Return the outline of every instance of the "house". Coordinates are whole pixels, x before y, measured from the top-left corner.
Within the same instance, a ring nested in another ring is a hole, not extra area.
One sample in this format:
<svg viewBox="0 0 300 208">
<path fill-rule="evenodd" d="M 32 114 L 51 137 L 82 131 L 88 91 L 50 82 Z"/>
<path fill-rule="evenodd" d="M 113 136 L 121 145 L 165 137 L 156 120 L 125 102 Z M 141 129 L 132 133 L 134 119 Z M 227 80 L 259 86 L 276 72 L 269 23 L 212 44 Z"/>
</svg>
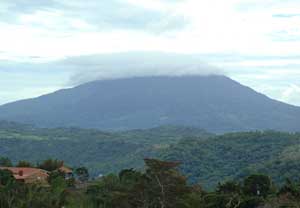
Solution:
<svg viewBox="0 0 300 208">
<path fill-rule="evenodd" d="M 0 167 L 0 170 L 7 170 L 11 171 L 14 177 L 17 181 L 22 182 L 28 184 L 36 183 L 47 184 L 47 180 L 49 176 L 48 172 L 44 170 L 36 168 L 32 168 L 24 167 L 25 168 L 19 167 Z"/>
<path fill-rule="evenodd" d="M 59 169 L 58 167 L 58 171 L 59 171 L 65 174 L 65 179 L 68 179 L 73 178 L 73 173 L 72 169 L 69 168 L 63 165 L 63 167 L 62 165 Z"/>
</svg>

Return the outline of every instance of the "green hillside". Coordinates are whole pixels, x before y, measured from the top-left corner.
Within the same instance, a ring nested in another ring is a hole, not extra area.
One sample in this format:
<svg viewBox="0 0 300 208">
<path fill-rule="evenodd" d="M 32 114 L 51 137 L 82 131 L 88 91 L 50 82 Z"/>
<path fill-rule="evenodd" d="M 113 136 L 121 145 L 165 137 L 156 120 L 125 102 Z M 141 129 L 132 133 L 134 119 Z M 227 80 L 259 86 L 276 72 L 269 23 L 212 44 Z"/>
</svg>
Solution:
<svg viewBox="0 0 300 208">
<path fill-rule="evenodd" d="M 215 187 L 218 182 L 232 179 L 237 180 L 254 173 L 261 173 L 269 175 L 277 182 L 282 183 L 287 177 L 295 179 L 299 177 L 300 167 L 300 134 L 285 133 L 272 131 L 232 133 L 216 136 L 200 129 L 186 127 L 164 126 L 151 129 L 135 130 L 120 132 L 103 132 L 98 130 L 73 128 L 65 128 L 47 129 L 35 128 L 31 126 L 5 122 L 0 122 L 0 156 L 9 157 L 15 162 L 21 160 L 27 160 L 33 162 L 38 162 L 50 158 L 56 158 L 64 161 L 71 166 L 87 166 L 94 177 L 99 174 L 115 173 L 125 168 L 132 168 L 143 169 L 143 158 L 156 158 L 173 161 L 180 161 L 183 173 L 188 176 L 191 182 L 201 184 L 206 188 Z"/>
<path fill-rule="evenodd" d="M 55 158 L 63 160 L 70 165 L 75 166 L 79 166 L 83 165 L 89 168 L 93 175 L 104 174 L 112 172 L 116 172 L 126 167 L 139 168 L 143 167 L 143 159 L 146 157 L 158 157 L 159 153 L 173 144 L 186 137 L 197 136 L 201 136 L 205 138 L 212 135 L 199 129 L 185 127 L 165 126 L 144 130 L 136 130 L 121 132 L 103 132 L 98 130 L 73 128 L 67 128 L 45 129 L 35 128 L 31 126 L 5 122 L 0 122 L 0 156 L 10 157 L 13 161 L 26 160 L 33 162 L 38 162 L 50 158 Z"/>
<path fill-rule="evenodd" d="M 287 178 L 299 178 L 300 166 L 300 134 L 293 134 L 269 131 L 263 132 L 255 132 L 233 133 L 213 137 L 205 140 L 193 139 L 186 139 L 182 140 L 177 144 L 171 146 L 163 154 L 163 158 L 169 160 L 182 162 L 181 168 L 184 173 L 189 176 L 192 182 L 198 182 L 202 184 L 206 187 L 215 187 L 219 181 L 233 180 L 237 180 L 247 175 L 257 173 L 261 173 L 269 175 L 277 182 L 281 183 Z"/>
</svg>

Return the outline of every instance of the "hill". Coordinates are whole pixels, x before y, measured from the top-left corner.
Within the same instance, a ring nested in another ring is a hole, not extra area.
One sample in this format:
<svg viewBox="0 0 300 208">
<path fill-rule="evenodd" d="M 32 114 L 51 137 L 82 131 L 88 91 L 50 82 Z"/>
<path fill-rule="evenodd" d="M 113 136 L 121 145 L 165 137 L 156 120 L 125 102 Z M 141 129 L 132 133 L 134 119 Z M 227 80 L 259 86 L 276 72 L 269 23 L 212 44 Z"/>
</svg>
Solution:
<svg viewBox="0 0 300 208">
<path fill-rule="evenodd" d="M 208 188 L 215 187 L 219 181 L 236 180 L 241 179 L 247 175 L 259 173 L 269 175 L 278 183 L 283 183 L 287 178 L 294 179 L 299 179 L 300 164 L 299 160 L 300 156 L 300 134 L 293 134 L 272 131 L 254 132 L 231 133 L 212 137 L 204 140 L 200 140 L 196 138 L 184 139 L 164 150 L 161 157 L 166 160 L 177 161 L 181 162 L 181 169 L 183 173 L 189 176 L 192 182 L 198 182 Z"/>
<path fill-rule="evenodd" d="M 199 183 L 206 188 L 214 187 L 220 182 L 232 179 L 239 180 L 253 173 L 262 173 L 272 176 L 276 183 L 281 183 L 287 178 L 298 179 L 300 168 L 300 133 L 296 134 L 271 131 L 264 131 L 233 133 L 218 135 L 211 134 L 199 129 L 187 127 L 163 126 L 151 129 L 125 131 L 121 132 L 105 132 L 97 130 L 73 128 L 58 128 L 52 129 L 38 128 L 28 125 L 24 125 L 8 122 L 0 122 L 0 156 L 9 157 L 15 162 L 22 160 L 37 162 L 50 158 L 56 158 L 64 161 L 73 167 L 84 166 L 88 167 L 93 177 L 99 174 L 116 173 L 125 168 L 132 168 L 143 169 L 143 158 L 158 158 L 163 160 L 180 161 L 182 172 L 194 183 Z"/>
<path fill-rule="evenodd" d="M 111 130 L 123 130 L 149 128 L 164 125 L 192 126 L 210 131 L 219 133 L 237 131 L 272 129 L 286 131 L 300 131 L 300 107 L 296 107 L 273 100 L 224 76 L 184 76 L 182 77 L 146 77 L 96 81 L 78 86 L 74 88 L 62 90 L 33 99 L 24 100 L 0 106 L 0 119 L 32 124 L 42 127 L 70 127 L 75 126 L 83 128 L 93 128 Z"/>
<path fill-rule="evenodd" d="M 119 171 L 124 168 L 143 168 L 143 159 L 146 157 L 158 157 L 160 152 L 167 148 L 172 144 L 176 144 L 180 140 L 186 137 L 196 137 L 200 136 L 206 138 L 213 135 L 199 129 L 185 127 L 165 126 L 144 130 L 136 130 L 121 132 L 104 132 L 97 130 L 73 128 L 56 128 L 54 129 L 36 128 L 32 126 L 2 121 L 0 124 L 0 156 L 9 157 L 15 162 L 21 160 L 27 160 L 33 162 L 38 162 L 50 158 L 55 158 L 66 161 L 66 163 L 76 167 L 83 165 L 88 167 L 93 175 L 100 173 L 104 174 Z"/>
</svg>

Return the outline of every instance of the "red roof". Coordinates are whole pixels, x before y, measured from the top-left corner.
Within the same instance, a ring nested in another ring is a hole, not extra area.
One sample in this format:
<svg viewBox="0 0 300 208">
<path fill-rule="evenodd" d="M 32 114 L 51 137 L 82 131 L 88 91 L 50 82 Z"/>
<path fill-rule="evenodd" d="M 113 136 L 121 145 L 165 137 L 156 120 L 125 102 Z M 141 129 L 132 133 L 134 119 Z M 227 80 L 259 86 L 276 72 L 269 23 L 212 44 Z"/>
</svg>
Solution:
<svg viewBox="0 0 300 208">
<path fill-rule="evenodd" d="M 36 168 L 32 168 L 24 167 L 26 168 L 18 167 L 0 167 L 1 170 L 8 170 L 12 172 L 14 176 L 17 180 L 24 179 L 25 179 L 33 175 L 38 174 L 42 176 L 48 177 L 48 172 L 44 170 Z"/>
<path fill-rule="evenodd" d="M 58 170 L 64 173 L 68 174 L 73 173 L 72 169 L 69 168 L 64 166 L 61 166 Z"/>
</svg>

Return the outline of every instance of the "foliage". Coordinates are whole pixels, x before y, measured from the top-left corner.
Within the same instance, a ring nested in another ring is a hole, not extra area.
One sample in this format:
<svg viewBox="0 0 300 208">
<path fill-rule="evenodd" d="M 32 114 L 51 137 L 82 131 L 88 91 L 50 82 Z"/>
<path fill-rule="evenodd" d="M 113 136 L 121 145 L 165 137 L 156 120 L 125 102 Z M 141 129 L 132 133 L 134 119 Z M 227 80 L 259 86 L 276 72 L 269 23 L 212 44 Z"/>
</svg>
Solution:
<svg viewBox="0 0 300 208">
<path fill-rule="evenodd" d="M 6 157 L 0 157 L 0 168 L 1 166 L 4 167 L 12 167 L 13 165 L 10 159 Z"/>
<path fill-rule="evenodd" d="M 48 181 L 51 185 L 52 181 L 53 181 L 58 178 L 65 178 L 65 174 L 62 172 L 58 170 L 53 170 L 55 171 L 51 171 L 49 174 Z"/>
<path fill-rule="evenodd" d="M 0 121 L 0 155 L 11 158 L 14 163 L 20 160 L 25 160 L 33 164 L 39 163 L 50 158 L 56 158 L 59 160 L 63 160 L 68 164 L 74 167 L 78 167 L 83 166 L 88 167 L 90 176 L 93 177 L 100 175 L 112 173 L 117 173 L 121 170 L 127 168 L 134 168 L 143 169 L 143 159 L 147 157 L 157 157 L 161 151 L 163 151 L 171 145 L 186 137 L 196 137 L 201 136 L 201 140 L 213 135 L 203 130 L 189 127 L 163 126 L 151 129 L 126 131 L 120 132 L 103 132 L 98 130 L 73 128 L 58 128 L 54 129 L 36 128 L 31 126 L 13 123 L 3 122 Z"/>
<path fill-rule="evenodd" d="M 300 170 L 300 134 L 271 131 L 240 132 L 221 135 L 212 135 L 200 129 L 185 127 L 164 126 L 151 129 L 135 130 L 120 132 L 103 132 L 99 130 L 72 128 L 41 129 L 30 126 L 11 123 L 0 122 L 0 155 L 8 157 L 15 163 L 20 160 L 25 160 L 33 164 L 39 163 L 50 158 L 57 158 L 58 162 L 62 160 L 74 167 L 87 167 L 91 178 L 112 173 L 116 174 L 123 169 L 134 169 L 141 170 L 145 168 L 143 162 L 143 158 L 157 158 L 168 161 L 181 161 L 180 169 L 187 177 L 189 182 L 195 184 L 200 182 L 205 189 L 212 190 L 218 186 L 218 182 L 229 181 L 233 180 L 239 182 L 248 175 L 260 173 L 271 176 L 274 184 L 282 186 L 287 178 L 297 181 Z"/>
<path fill-rule="evenodd" d="M 12 173 L 10 172 L 12 171 L 6 170 L 0 170 L 0 185 L 5 186 L 11 183 L 14 183 L 15 181 Z"/>
<path fill-rule="evenodd" d="M 231 181 L 229 180 L 239 181 L 243 178 L 248 175 L 260 173 L 271 176 L 274 181 L 277 185 L 281 185 L 285 182 L 286 178 L 290 178 L 294 180 L 298 178 L 300 170 L 300 133 L 296 134 L 270 131 L 245 132 L 233 133 L 215 136 L 205 140 L 200 140 L 196 138 L 190 138 L 184 139 L 172 145 L 167 149 L 162 152 L 161 157 L 163 160 L 180 161 L 182 164 L 180 168 L 185 175 L 189 176 L 189 181 L 193 183 L 200 182 L 205 188 L 210 189 L 215 188 L 220 181 Z"/>
<path fill-rule="evenodd" d="M 87 168 L 85 167 L 80 167 L 76 169 L 75 172 L 75 173 L 80 181 L 83 182 L 84 182 L 88 181 L 89 177 L 89 173 Z"/>
<path fill-rule="evenodd" d="M 18 167 L 34 167 L 34 165 L 27 161 L 19 161 L 17 165 L 15 166 Z"/>
<path fill-rule="evenodd" d="M 271 188 L 272 184 L 270 179 L 268 176 L 262 175 L 252 175 L 248 177 L 247 177 L 244 182 L 244 186 L 243 190 L 245 194 L 255 196 L 261 196 L 266 197 L 271 192 Z"/>
<path fill-rule="evenodd" d="M 64 162 L 62 161 L 56 160 L 58 159 L 52 160 L 54 159 L 48 159 L 44 161 L 40 164 L 38 164 L 38 168 L 43 169 L 49 171 L 54 171 L 58 169 L 63 166 Z"/>
<path fill-rule="evenodd" d="M 59 208 L 63 207 L 68 208 L 170 208 L 282 208 L 286 207 L 295 208 L 300 207 L 299 193 L 300 185 L 298 181 L 289 180 L 278 190 L 272 186 L 272 181 L 269 176 L 256 174 L 247 176 L 240 181 L 230 181 L 219 183 L 218 187 L 212 191 L 204 191 L 200 185 L 192 185 L 188 183 L 186 177 L 179 172 L 178 168 L 179 162 L 162 161 L 155 159 L 145 159 L 145 163 L 146 167 L 144 171 L 139 171 L 132 169 L 124 169 L 117 174 L 110 174 L 96 180 L 87 182 L 85 187 L 68 186 L 68 181 L 57 171 L 52 172 L 49 181 L 49 186 L 42 186 L 38 184 L 26 184 L 17 182 L 10 171 L 0 169 L 0 208 Z M 85 167 L 79 170 L 85 171 Z M 258 189 L 260 194 L 256 194 Z"/>
</svg>

